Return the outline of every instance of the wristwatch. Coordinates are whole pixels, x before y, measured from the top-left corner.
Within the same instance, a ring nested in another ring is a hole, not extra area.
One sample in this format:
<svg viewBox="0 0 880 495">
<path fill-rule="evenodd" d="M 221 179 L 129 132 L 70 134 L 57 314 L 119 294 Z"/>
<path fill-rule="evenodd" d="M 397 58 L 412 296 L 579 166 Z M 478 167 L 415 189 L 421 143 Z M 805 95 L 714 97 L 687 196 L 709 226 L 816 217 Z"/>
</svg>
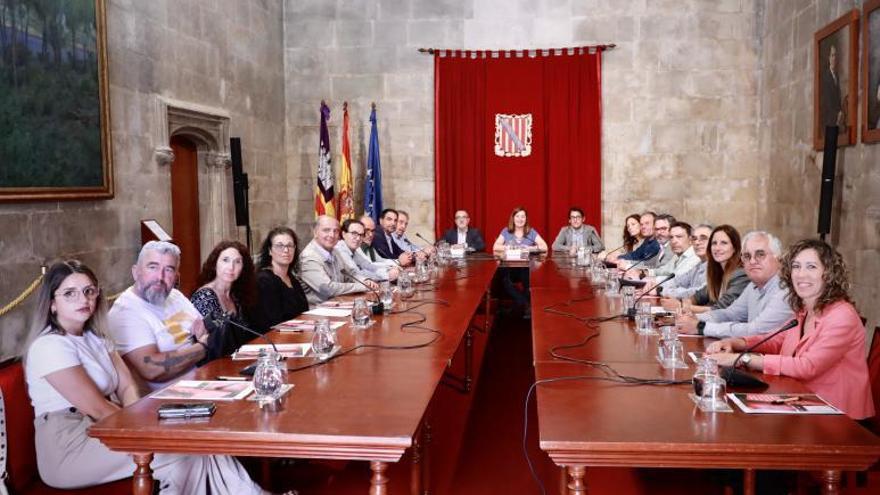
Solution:
<svg viewBox="0 0 880 495">
<path fill-rule="evenodd" d="M 706 322 L 701 320 L 697 323 L 696 327 L 698 335 L 704 335 L 704 331 L 706 324 Z"/>
<path fill-rule="evenodd" d="M 752 360 L 754 356 L 750 353 L 744 353 L 740 359 L 741 363 L 742 363 L 743 367 L 747 368 L 749 364 Z"/>
</svg>

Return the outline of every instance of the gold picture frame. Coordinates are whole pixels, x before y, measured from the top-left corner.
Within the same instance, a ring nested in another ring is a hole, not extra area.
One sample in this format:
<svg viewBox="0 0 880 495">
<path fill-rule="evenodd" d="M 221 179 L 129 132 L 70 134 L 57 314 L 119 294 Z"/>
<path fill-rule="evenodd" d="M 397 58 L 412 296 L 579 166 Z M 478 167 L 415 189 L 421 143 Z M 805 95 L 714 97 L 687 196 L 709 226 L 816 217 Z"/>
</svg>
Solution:
<svg viewBox="0 0 880 495">
<path fill-rule="evenodd" d="M 838 147 L 856 144 L 858 84 L 858 75 L 859 11 L 854 9 L 814 33 L 814 92 L 813 145 L 816 150 L 822 150 L 824 146 L 825 125 L 837 125 L 841 128 L 838 137 Z"/>
</svg>

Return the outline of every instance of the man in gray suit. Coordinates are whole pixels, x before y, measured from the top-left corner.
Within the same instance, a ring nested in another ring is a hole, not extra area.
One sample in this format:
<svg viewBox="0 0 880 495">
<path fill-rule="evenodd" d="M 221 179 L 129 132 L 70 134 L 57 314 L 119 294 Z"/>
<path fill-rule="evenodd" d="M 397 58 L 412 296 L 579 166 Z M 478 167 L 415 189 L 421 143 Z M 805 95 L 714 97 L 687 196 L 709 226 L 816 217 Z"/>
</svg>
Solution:
<svg viewBox="0 0 880 495">
<path fill-rule="evenodd" d="M 562 228 L 556 238 L 552 245 L 553 251 L 560 252 L 566 252 L 570 255 L 575 255 L 579 247 L 583 247 L 590 250 L 594 253 L 600 253 L 604 248 L 602 241 L 594 227 L 584 223 L 584 211 L 578 207 L 571 207 L 569 211 L 569 225 Z"/>
<path fill-rule="evenodd" d="M 309 304 L 316 305 L 329 299 L 344 294 L 363 292 L 367 290 L 365 286 L 355 281 L 352 275 L 347 273 L 344 269 L 345 265 L 339 254 L 334 252 L 334 248 L 339 239 L 340 228 L 337 220 L 329 216 L 320 216 L 316 221 L 313 231 L 314 237 L 306 246 L 300 255 L 301 277 Z M 373 281 L 363 281 L 368 285 L 378 287 Z"/>
</svg>

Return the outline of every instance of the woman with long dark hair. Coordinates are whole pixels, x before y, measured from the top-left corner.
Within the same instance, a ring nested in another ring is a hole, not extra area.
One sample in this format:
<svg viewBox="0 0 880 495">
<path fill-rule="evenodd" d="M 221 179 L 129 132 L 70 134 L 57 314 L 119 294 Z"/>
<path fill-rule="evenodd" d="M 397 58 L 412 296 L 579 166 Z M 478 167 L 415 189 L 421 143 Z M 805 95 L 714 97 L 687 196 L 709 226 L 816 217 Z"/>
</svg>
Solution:
<svg viewBox="0 0 880 495">
<path fill-rule="evenodd" d="M 249 321 L 246 315 L 252 313 L 256 303 L 257 296 L 253 262 L 248 247 L 237 241 L 221 241 L 212 251 L 204 262 L 198 278 L 200 286 L 190 297 L 194 307 L 201 313 L 211 330 L 224 332 L 223 344 L 218 351 L 223 355 L 230 353 L 244 343 L 252 339 L 253 335 L 243 330 L 240 326 L 248 327 Z"/>
<path fill-rule="evenodd" d="M 637 212 L 626 217 L 625 224 L 623 228 L 623 249 L 625 253 L 633 252 L 641 243 L 643 239 L 640 232 L 640 223 L 641 217 Z"/>
<path fill-rule="evenodd" d="M 137 386 L 128 369 L 106 336 L 106 305 L 96 276 L 88 267 L 74 260 L 53 264 L 44 275 L 32 321 L 30 341 L 25 358 L 25 374 L 35 414 L 35 445 L 40 476 L 47 485 L 61 489 L 83 488 L 130 477 L 136 468 L 131 455 L 110 450 L 98 440 L 88 436 L 87 430 L 97 421 L 138 400 Z M 156 454 L 151 464 L 153 475 L 159 482 L 159 492 L 173 494 L 265 494 L 235 459 L 225 456 L 208 456 Z"/>
<path fill-rule="evenodd" d="M 690 310 L 695 313 L 700 313 L 713 309 L 724 308 L 733 303 L 745 289 L 749 282 L 748 277 L 743 268 L 740 256 L 742 246 L 739 232 L 734 227 L 725 224 L 717 227 L 712 231 L 709 241 L 709 253 L 706 270 L 707 282 L 706 286 L 695 293 L 691 300 Z"/>
<path fill-rule="evenodd" d="M 780 284 L 788 293 L 788 302 L 795 314 L 798 324 L 792 329 L 782 332 L 759 345 L 738 362 L 747 368 L 772 375 L 786 375 L 802 381 L 812 391 L 854 419 L 865 419 L 875 414 L 865 353 L 866 333 L 849 293 L 850 287 L 849 274 L 842 256 L 825 242 L 817 239 L 806 239 L 793 244 L 783 258 L 780 271 Z M 742 352 L 764 339 L 766 335 L 754 335 L 743 338 L 729 338 L 710 344 L 706 350 L 722 365 L 730 367 Z"/>
<path fill-rule="evenodd" d="M 309 308 L 305 293 L 295 272 L 298 267 L 300 249 L 298 238 L 292 229 L 283 226 L 272 229 L 267 235 L 262 244 L 256 270 L 256 278 L 258 301 L 254 317 L 255 329 L 262 332 L 268 331 L 272 326 L 296 317 Z"/>
</svg>

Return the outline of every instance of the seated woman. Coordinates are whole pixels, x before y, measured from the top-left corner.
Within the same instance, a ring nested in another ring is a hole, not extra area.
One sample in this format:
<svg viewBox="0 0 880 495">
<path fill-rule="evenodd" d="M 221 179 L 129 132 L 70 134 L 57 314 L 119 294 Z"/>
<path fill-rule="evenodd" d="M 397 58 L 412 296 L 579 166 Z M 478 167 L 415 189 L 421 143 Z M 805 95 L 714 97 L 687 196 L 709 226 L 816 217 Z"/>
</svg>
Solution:
<svg viewBox="0 0 880 495">
<path fill-rule="evenodd" d="M 266 332 L 274 325 L 296 317 L 310 308 L 304 291 L 294 272 L 299 260 L 298 240 L 296 234 L 288 227 L 276 227 L 269 232 L 261 246 L 260 255 L 257 265 L 256 281 L 258 296 L 258 304 L 253 318 L 256 330 Z"/>
<path fill-rule="evenodd" d="M 875 415 L 865 354 L 866 342 L 865 330 L 849 294 L 850 282 L 846 265 L 841 255 L 822 240 L 806 239 L 791 246 L 782 261 L 780 276 L 781 285 L 788 291 L 788 302 L 795 313 L 798 325 L 771 338 L 740 359 L 739 364 L 749 369 L 772 375 L 785 375 L 801 380 L 812 391 L 854 419 L 863 419 Z M 721 365 L 731 366 L 741 352 L 760 342 L 767 335 L 755 335 L 750 337 L 725 339 L 711 344 L 706 348 Z"/>
<path fill-rule="evenodd" d="M 533 252 L 547 252 L 547 244 L 536 231 L 529 226 L 525 209 L 521 207 L 515 207 L 511 213 L 507 227 L 502 229 L 493 246 L 493 251 L 500 252 L 504 250 L 506 246 L 517 246 Z M 505 290 L 514 300 L 518 308 L 523 311 L 523 318 L 531 319 L 531 310 L 529 304 L 529 268 L 516 268 L 508 267 L 502 269 L 502 279 Z M 520 283 L 522 288 L 518 289 L 515 283 Z"/>
<path fill-rule="evenodd" d="M 215 353 L 226 356 L 255 336 L 242 329 L 239 325 L 249 327 L 249 322 L 245 315 L 251 313 L 256 303 L 256 288 L 253 261 L 247 247 L 236 241 L 222 241 L 212 251 L 204 262 L 198 280 L 201 286 L 189 297 L 194 306 L 202 315 L 210 330 L 223 332 L 223 339 L 214 339 L 221 343 Z M 218 328 L 212 328 L 211 322 L 217 322 Z"/>
<path fill-rule="evenodd" d="M 707 261 L 706 273 L 707 281 L 706 286 L 699 290 L 691 297 L 687 308 L 694 313 L 701 313 L 712 309 L 725 308 L 738 298 L 750 281 L 742 266 L 742 262 L 740 257 L 741 245 L 740 235 L 736 229 L 729 225 L 721 225 L 712 230 L 709 241 L 709 255 Z"/>
<path fill-rule="evenodd" d="M 602 241 L 594 227 L 584 223 L 584 212 L 578 207 L 571 207 L 569 211 L 569 225 L 562 228 L 556 238 L 552 246 L 553 250 L 557 252 L 564 252 L 572 256 L 576 254 L 579 247 L 583 247 L 594 253 L 600 253 L 604 248 Z"/>
<path fill-rule="evenodd" d="M 109 450 L 98 440 L 86 434 L 91 424 L 138 400 L 137 387 L 129 371 L 106 336 L 106 306 L 94 273 L 76 260 L 53 264 L 43 278 L 31 329 L 30 343 L 25 359 L 25 371 L 29 394 L 35 411 L 35 442 L 39 474 L 45 483 L 59 489 L 82 488 L 131 477 L 135 470 L 135 464 L 130 455 Z M 241 465 L 232 457 L 156 454 L 151 465 L 161 493 L 186 494 L 260 494 L 265 492 L 251 480 Z M 204 344 L 208 339 L 205 332 L 197 340 Z"/>
<path fill-rule="evenodd" d="M 640 231 L 640 222 L 641 216 L 637 213 L 630 215 L 626 218 L 623 233 L 623 251 L 627 253 L 633 252 L 643 241 Z"/>
</svg>

